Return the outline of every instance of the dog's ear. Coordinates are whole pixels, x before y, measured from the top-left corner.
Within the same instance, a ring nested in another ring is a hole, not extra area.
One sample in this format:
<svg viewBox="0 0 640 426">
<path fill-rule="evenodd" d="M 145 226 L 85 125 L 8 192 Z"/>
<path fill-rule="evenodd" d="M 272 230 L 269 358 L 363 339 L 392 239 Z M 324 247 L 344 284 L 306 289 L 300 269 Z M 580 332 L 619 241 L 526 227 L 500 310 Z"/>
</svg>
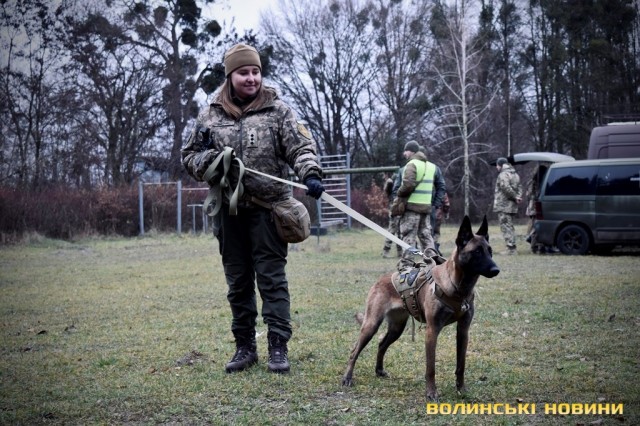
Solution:
<svg viewBox="0 0 640 426">
<path fill-rule="evenodd" d="M 463 247 L 474 237 L 469 217 L 465 215 L 465 216 L 459 230 L 458 235 L 456 239 L 456 245 L 459 247 Z"/>
<path fill-rule="evenodd" d="M 488 224 L 486 214 L 483 219 L 483 221 L 480 227 L 477 232 L 478 235 L 483 236 L 488 242 L 489 238 L 488 229 Z"/>
</svg>

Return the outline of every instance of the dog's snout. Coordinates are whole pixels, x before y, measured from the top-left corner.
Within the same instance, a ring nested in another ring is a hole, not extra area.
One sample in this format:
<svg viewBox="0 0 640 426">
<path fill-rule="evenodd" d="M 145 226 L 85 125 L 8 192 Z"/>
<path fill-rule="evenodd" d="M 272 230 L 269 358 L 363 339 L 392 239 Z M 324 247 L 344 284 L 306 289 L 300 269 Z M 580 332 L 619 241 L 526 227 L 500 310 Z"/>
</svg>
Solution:
<svg viewBox="0 0 640 426">
<path fill-rule="evenodd" d="M 488 278 L 492 278 L 496 276 L 500 273 L 500 269 L 495 265 L 491 267 L 484 276 Z"/>
</svg>

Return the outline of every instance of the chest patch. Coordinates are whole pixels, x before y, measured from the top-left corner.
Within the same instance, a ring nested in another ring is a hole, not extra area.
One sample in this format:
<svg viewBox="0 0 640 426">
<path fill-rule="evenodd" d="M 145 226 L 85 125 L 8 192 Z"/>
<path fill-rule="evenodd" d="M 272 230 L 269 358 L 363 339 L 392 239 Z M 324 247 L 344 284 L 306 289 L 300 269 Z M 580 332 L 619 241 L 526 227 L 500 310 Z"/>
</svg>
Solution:
<svg viewBox="0 0 640 426">
<path fill-rule="evenodd" d="M 248 129 L 247 134 L 247 144 L 249 147 L 253 147 L 257 145 L 258 141 L 257 137 L 257 133 L 256 129 Z"/>
</svg>

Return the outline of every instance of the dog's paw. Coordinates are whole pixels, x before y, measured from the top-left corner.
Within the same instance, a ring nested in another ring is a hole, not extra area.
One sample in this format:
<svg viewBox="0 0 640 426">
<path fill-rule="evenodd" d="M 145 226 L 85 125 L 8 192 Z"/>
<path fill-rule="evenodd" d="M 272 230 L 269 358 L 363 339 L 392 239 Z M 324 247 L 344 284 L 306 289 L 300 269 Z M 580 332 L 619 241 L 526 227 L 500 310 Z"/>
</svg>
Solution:
<svg viewBox="0 0 640 426">
<path fill-rule="evenodd" d="M 427 390 L 426 395 L 426 400 L 430 402 L 438 402 L 439 398 L 439 396 L 437 392 L 438 391 L 434 389 L 432 390 Z"/>
<path fill-rule="evenodd" d="M 381 369 L 377 369 L 376 371 L 376 375 L 379 377 L 388 377 L 388 374 L 385 370 Z"/>
<path fill-rule="evenodd" d="M 348 387 L 352 387 L 353 385 L 353 379 L 350 377 L 343 377 L 342 382 L 342 386 Z"/>
</svg>

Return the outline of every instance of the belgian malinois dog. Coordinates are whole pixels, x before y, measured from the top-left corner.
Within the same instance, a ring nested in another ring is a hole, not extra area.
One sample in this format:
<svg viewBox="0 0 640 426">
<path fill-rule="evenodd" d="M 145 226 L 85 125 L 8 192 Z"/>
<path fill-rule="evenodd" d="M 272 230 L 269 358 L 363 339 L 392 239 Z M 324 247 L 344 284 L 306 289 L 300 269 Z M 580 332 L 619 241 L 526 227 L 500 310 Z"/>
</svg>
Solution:
<svg viewBox="0 0 640 426">
<path fill-rule="evenodd" d="M 447 260 L 431 269 L 431 280 L 420 289 L 415 297 L 416 306 L 422 311 L 420 320 L 426 323 L 426 399 L 432 401 L 437 401 L 438 396 L 435 381 L 435 359 L 437 338 L 444 326 L 457 322 L 457 335 L 456 339 L 457 357 L 455 374 L 457 391 L 461 393 L 465 391 L 464 380 L 465 361 L 469 337 L 469 329 L 474 313 L 474 288 L 480 276 L 494 278 L 500 271 L 493 259 L 489 241 L 487 220 L 485 216 L 477 234 L 473 234 L 470 220 L 466 215 L 457 234 L 455 250 Z M 382 276 L 369 292 L 359 337 L 351 353 L 342 382 L 343 386 L 352 386 L 354 367 L 359 355 L 375 334 L 385 318 L 388 324 L 387 332 L 379 343 L 375 371 L 377 376 L 386 377 L 387 373 L 383 367 L 384 356 L 389 346 L 402 335 L 410 314 L 392 281 L 392 273 Z"/>
</svg>

